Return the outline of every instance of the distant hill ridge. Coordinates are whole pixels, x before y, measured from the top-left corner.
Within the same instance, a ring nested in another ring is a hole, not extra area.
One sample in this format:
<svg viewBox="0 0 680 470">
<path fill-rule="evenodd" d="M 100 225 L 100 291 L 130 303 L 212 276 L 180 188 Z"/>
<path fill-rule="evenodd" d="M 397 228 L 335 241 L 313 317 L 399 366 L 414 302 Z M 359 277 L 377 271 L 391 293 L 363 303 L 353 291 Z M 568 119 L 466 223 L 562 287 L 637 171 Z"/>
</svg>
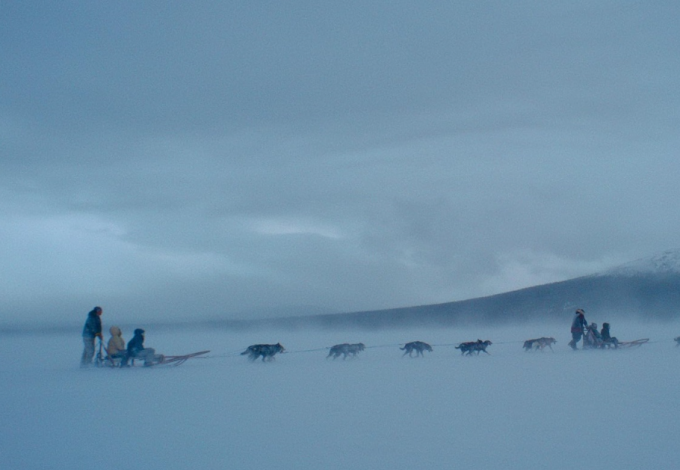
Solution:
<svg viewBox="0 0 680 470">
<path fill-rule="evenodd" d="M 611 269 L 600 275 L 620 276 L 632 276 L 648 274 L 659 274 L 680 273 L 680 250 L 669 250 L 649 258 L 640 259 L 627 263 Z"/>
<path fill-rule="evenodd" d="M 672 320 L 680 318 L 680 251 L 666 251 L 653 257 L 633 261 L 604 272 L 564 281 L 541 285 L 485 297 L 439 304 L 371 311 L 271 319 L 261 321 L 271 326 L 290 327 L 316 326 L 326 328 L 341 327 L 378 328 L 439 325 L 448 326 L 483 324 L 515 324 L 533 321 L 570 321 L 575 308 L 585 308 L 589 319 L 606 317 L 608 321 L 627 318 L 661 320 Z"/>
</svg>

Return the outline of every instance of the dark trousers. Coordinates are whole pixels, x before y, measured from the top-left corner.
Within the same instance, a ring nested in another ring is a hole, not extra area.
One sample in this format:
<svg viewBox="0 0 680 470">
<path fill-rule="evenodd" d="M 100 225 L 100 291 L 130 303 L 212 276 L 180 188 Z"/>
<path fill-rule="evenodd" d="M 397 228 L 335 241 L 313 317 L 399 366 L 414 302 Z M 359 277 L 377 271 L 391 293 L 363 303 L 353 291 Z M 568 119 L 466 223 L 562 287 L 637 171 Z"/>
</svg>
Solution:
<svg viewBox="0 0 680 470">
<path fill-rule="evenodd" d="M 95 351 L 95 338 L 83 337 L 84 348 L 83 353 L 81 357 L 81 367 L 87 367 L 92 364 Z"/>
<path fill-rule="evenodd" d="M 572 341 L 570 341 L 569 346 L 573 348 L 572 349 L 576 350 L 577 348 L 577 343 L 581 340 L 582 336 L 582 332 L 572 332 Z"/>
</svg>

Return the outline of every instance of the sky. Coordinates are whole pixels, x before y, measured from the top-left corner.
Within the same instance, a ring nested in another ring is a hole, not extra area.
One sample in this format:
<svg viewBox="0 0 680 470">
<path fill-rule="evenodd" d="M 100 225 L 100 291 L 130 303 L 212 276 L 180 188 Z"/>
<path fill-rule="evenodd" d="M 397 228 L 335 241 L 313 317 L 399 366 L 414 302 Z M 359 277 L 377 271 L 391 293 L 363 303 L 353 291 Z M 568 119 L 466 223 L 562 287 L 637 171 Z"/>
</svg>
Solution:
<svg viewBox="0 0 680 470">
<path fill-rule="evenodd" d="M 0 2 L 0 261 L 0 322 L 79 322 L 94 305 L 102 305 L 110 319 L 242 318 L 370 310 L 462 300 L 585 275 L 679 246 L 680 221 L 672 212 L 679 197 L 680 37 L 676 22 L 680 8 L 676 1 L 474 2 L 368 1 L 332 2 L 306 1 L 212 2 Z"/>
</svg>

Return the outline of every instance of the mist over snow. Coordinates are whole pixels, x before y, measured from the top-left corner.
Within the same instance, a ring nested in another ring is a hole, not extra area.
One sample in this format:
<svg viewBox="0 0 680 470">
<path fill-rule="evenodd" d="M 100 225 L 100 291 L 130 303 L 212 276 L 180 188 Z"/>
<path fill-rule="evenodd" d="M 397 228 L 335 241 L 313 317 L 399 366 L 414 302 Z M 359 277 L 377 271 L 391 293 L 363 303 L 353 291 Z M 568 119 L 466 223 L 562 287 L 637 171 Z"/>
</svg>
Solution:
<svg viewBox="0 0 680 470">
<path fill-rule="evenodd" d="M 676 372 L 680 351 L 672 339 L 680 333 L 680 324 L 659 325 L 612 323 L 612 333 L 622 341 L 647 337 L 652 340 L 638 349 L 572 352 L 566 345 L 570 338 L 568 321 L 563 325 L 528 325 L 521 328 L 434 329 L 406 329 L 375 332 L 297 330 L 168 332 L 147 330 L 146 344 L 168 355 L 211 349 L 210 358 L 190 360 L 180 367 L 82 370 L 78 367 L 82 344 L 78 334 L 2 336 L 0 355 L 5 359 L 0 367 L 0 468 L 25 470 L 142 468 L 146 470 L 223 469 L 255 470 L 267 467 L 284 470 L 429 468 L 550 469 L 593 468 L 673 468 L 680 457 L 677 436 L 680 414 L 679 377 Z M 239 355 L 249 344 L 281 342 L 288 351 L 271 363 L 251 362 Z M 364 342 L 368 348 L 353 359 L 326 360 L 327 348 L 341 342 Z M 490 354 L 463 358 L 453 345 L 478 338 L 491 340 Z M 399 346 L 414 339 L 429 342 L 435 350 L 419 360 L 402 356 Z M 558 339 L 553 352 L 523 352 L 522 340 L 550 335 Z M 592 317 L 600 323 L 608 319 Z"/>
</svg>

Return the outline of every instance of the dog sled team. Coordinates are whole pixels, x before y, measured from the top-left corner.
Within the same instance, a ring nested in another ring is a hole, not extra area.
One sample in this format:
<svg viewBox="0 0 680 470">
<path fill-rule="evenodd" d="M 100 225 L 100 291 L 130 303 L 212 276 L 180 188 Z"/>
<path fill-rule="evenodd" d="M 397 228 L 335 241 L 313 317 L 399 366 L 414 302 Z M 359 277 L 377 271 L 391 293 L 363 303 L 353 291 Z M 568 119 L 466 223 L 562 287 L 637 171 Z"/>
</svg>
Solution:
<svg viewBox="0 0 680 470">
<path fill-rule="evenodd" d="M 124 368 L 134 364 L 135 360 L 142 362 L 146 367 L 161 364 L 181 364 L 189 358 L 205 354 L 210 351 L 204 351 L 182 356 L 165 356 L 144 345 L 145 331 L 139 328 L 134 330 L 133 338 L 126 344 L 119 327 L 113 326 L 109 329 L 111 336 L 107 344 L 105 357 L 101 351 L 103 341 L 101 317 L 103 311 L 101 307 L 95 307 L 88 315 L 83 331 L 84 350 L 81 359 L 81 367 L 91 366 L 95 357 L 95 340 L 99 338 L 99 351 L 96 364 Z M 577 309 L 571 325 L 572 340 L 567 344 L 574 350 L 578 350 L 578 343 L 582 341 L 582 349 L 604 349 L 636 346 L 646 343 L 648 339 L 623 342 L 611 336 L 609 323 L 603 323 L 602 329 L 598 331 L 597 323 L 587 323 L 583 309 Z M 240 354 L 253 361 L 260 359 L 264 362 L 272 362 L 276 355 L 286 351 L 282 344 L 276 344 L 253 344 Z M 366 349 L 364 343 L 342 343 L 330 347 L 326 359 L 331 358 L 336 359 L 342 356 L 343 360 L 349 357 L 353 358 Z M 489 354 L 487 348 L 492 344 L 491 340 L 479 340 L 460 343 L 455 348 L 460 350 L 463 356 L 478 355 L 483 352 Z M 433 352 L 432 346 L 422 341 L 412 341 L 399 348 L 404 352 L 402 356 L 423 357 L 425 352 Z M 541 337 L 524 341 L 523 346 L 524 351 L 542 351 L 546 348 L 554 351 L 552 346 L 558 342 L 552 337 Z M 680 336 L 674 339 L 680 347 Z"/>
<path fill-rule="evenodd" d="M 179 365 L 189 358 L 205 354 L 210 351 L 203 351 L 187 355 L 177 356 L 165 356 L 161 354 L 156 354 L 155 348 L 149 348 L 144 345 L 145 335 L 145 330 L 138 328 L 134 330 L 132 339 L 126 344 L 123 338 L 121 329 L 117 326 L 111 326 L 109 330 L 111 336 L 105 349 L 106 355 L 102 353 L 103 339 L 101 317 L 103 309 L 98 306 L 89 312 L 82 333 L 84 348 L 80 364 L 81 368 L 86 368 L 92 365 L 125 368 L 135 364 L 135 360 L 142 362 L 145 367 L 162 364 L 170 364 Z M 99 350 L 95 359 L 95 341 L 98 337 L 99 341 Z"/>
<path fill-rule="evenodd" d="M 585 313 L 583 309 L 577 309 L 571 327 L 572 340 L 567 344 L 574 350 L 578 349 L 578 343 L 583 339 L 583 349 L 605 349 L 634 346 L 638 346 L 645 343 L 649 339 L 643 339 L 625 342 L 621 342 L 615 337 L 611 336 L 609 323 L 603 323 L 602 329 L 598 331 L 597 324 L 593 323 L 588 324 L 585 318 Z M 251 345 L 240 355 L 247 355 L 253 361 L 261 357 L 263 362 L 273 360 L 274 355 L 284 351 L 282 345 Z M 366 347 L 363 343 L 342 343 L 330 347 L 326 358 L 336 359 L 341 356 L 345 359 L 349 357 L 356 357 L 359 352 L 363 351 Z M 461 343 L 454 347 L 460 350 L 463 356 L 479 355 L 483 352 L 490 355 L 486 348 L 494 343 L 489 340 L 480 340 Z M 433 352 L 432 345 L 422 341 L 412 341 L 404 344 L 400 349 L 405 352 L 401 356 L 418 357 L 424 357 L 426 352 Z M 541 337 L 524 341 L 523 346 L 524 351 L 543 351 L 547 348 L 554 352 L 553 346 L 558 342 L 554 337 Z M 680 336 L 675 338 L 676 343 L 680 347 Z"/>
</svg>

